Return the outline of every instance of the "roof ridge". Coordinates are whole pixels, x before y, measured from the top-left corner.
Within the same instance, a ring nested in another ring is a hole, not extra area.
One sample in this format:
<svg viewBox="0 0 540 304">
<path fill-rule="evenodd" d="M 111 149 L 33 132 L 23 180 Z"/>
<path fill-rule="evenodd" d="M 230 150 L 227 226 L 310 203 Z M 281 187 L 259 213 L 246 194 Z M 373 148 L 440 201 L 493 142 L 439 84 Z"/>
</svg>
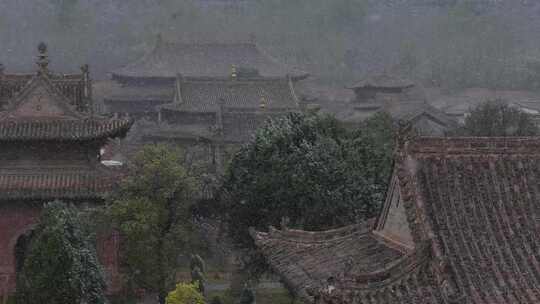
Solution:
<svg viewBox="0 0 540 304">
<path fill-rule="evenodd" d="M 417 137 L 407 141 L 403 148 L 407 154 L 453 155 L 481 155 L 485 156 L 504 155 L 527 155 L 536 154 L 540 155 L 540 135 L 533 137 Z"/>
<path fill-rule="evenodd" d="M 236 46 L 240 45 L 253 46 L 257 47 L 257 43 L 253 42 L 245 41 L 246 42 L 240 41 L 206 41 L 208 42 L 200 41 L 191 42 L 185 41 L 175 41 L 167 40 L 162 42 L 164 44 L 179 46 L 207 46 L 211 45 L 213 46 L 217 45 L 218 46 Z"/>
<path fill-rule="evenodd" d="M 159 37 L 154 46 L 137 59 L 122 66 L 112 71 L 113 79 L 133 78 L 174 78 L 178 72 L 188 75 L 230 75 L 230 64 L 242 66 L 255 66 L 262 75 L 276 75 L 283 76 L 290 74 L 298 80 L 305 78 L 308 74 L 294 67 L 290 67 L 265 52 L 254 42 L 176 42 L 164 41 Z"/>
<path fill-rule="evenodd" d="M 33 90 L 39 89 L 40 83 L 41 82 L 41 86 L 45 89 L 46 93 L 52 95 L 58 106 L 60 106 L 65 112 L 66 117 L 82 119 L 89 116 L 87 114 L 77 111 L 75 105 L 71 104 L 71 102 L 53 83 L 53 82 L 46 73 L 37 73 L 29 79 L 20 91 L 16 92 L 12 98 L 8 102 L 8 109 L 4 111 L 0 112 L 0 119 L 10 119 L 9 115 L 25 102 L 26 97 L 33 92 Z"/>
<path fill-rule="evenodd" d="M 184 76 L 180 78 L 182 83 L 188 83 L 211 82 L 228 82 L 240 84 L 243 82 L 282 82 L 289 81 L 287 76 L 240 76 L 234 79 L 230 77 L 226 76 Z"/>
<path fill-rule="evenodd" d="M 400 258 L 389 263 L 382 269 L 366 273 L 362 273 L 358 274 L 354 273 L 346 274 L 341 278 L 342 283 L 355 285 L 359 283 L 369 285 L 370 288 L 380 284 L 379 288 L 394 283 L 405 276 L 409 275 L 411 271 L 423 265 L 429 264 L 431 255 L 430 246 L 427 242 L 424 246 Z"/>
<path fill-rule="evenodd" d="M 59 119 L 43 120 L 26 120 L 22 121 L 14 120 L 6 120 L 0 121 L 0 141 L 38 141 L 43 140 L 70 141 L 75 141 L 96 140 L 101 138 L 116 137 L 124 137 L 134 122 L 130 119 L 94 119 L 90 118 L 77 120 L 78 119 L 63 120 Z"/>
<path fill-rule="evenodd" d="M 322 231 L 309 231 L 297 229 L 278 229 L 270 225 L 268 232 L 260 232 L 250 227 L 250 234 L 254 237 L 260 237 L 277 238 L 295 242 L 316 243 L 322 243 L 350 238 L 360 235 L 369 235 L 373 226 L 374 220 L 371 219 L 365 222 L 349 225 L 334 229 Z"/>
</svg>

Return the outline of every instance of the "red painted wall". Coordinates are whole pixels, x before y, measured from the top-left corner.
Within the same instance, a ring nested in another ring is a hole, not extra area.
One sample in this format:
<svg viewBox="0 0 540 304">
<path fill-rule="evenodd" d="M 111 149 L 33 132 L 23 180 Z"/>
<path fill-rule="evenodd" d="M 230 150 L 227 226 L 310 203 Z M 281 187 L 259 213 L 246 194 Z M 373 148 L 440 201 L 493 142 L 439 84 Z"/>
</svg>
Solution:
<svg viewBox="0 0 540 304">
<path fill-rule="evenodd" d="M 33 206 L 29 203 L 2 203 L 0 206 L 0 303 L 3 296 L 14 293 L 16 287 L 15 266 L 15 246 L 19 237 L 33 228 L 36 224 L 38 220 L 41 208 L 38 204 Z M 108 288 L 107 293 L 112 294 L 118 293 L 121 288 L 121 284 L 120 275 L 118 271 L 118 252 L 119 238 L 117 233 L 114 232 L 107 235 L 99 235 L 97 242 L 98 257 L 106 272 Z"/>
<path fill-rule="evenodd" d="M 7 293 L 12 293 L 15 289 L 15 247 L 18 237 L 34 227 L 39 216 L 40 210 L 40 206 L 32 207 L 26 204 L 23 206 L 14 203 L 0 206 L 0 295 L 4 295 Z"/>
</svg>

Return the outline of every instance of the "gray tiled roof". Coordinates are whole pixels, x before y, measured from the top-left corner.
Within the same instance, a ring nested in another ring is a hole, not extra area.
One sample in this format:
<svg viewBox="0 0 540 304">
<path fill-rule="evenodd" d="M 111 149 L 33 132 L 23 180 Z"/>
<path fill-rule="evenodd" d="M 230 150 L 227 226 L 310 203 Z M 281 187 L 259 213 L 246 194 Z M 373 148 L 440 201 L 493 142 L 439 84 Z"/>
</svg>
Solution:
<svg viewBox="0 0 540 304">
<path fill-rule="evenodd" d="M 132 120 L 122 119 L 95 119 L 73 120 L 60 119 L 50 120 L 26 120 L 20 121 L 16 119 L 7 119 L 0 122 L 0 142 L 13 141 L 43 141 L 47 140 L 54 141 L 88 141 L 97 139 L 123 137 L 129 130 L 132 124 Z"/>
<path fill-rule="evenodd" d="M 194 79 L 179 79 L 177 87 L 177 102 L 173 104 L 164 106 L 165 108 L 189 112 L 216 112 L 219 108 L 220 102 L 225 107 L 232 109 L 257 110 L 261 108 L 261 104 L 265 104 L 264 108 L 268 110 L 284 110 L 297 109 L 299 105 L 293 89 L 289 79 L 285 78 L 260 78 L 242 79 L 220 78 Z"/>
<path fill-rule="evenodd" d="M 124 86 L 117 82 L 110 80 L 105 81 L 99 81 L 94 84 L 94 97 L 103 99 L 106 101 L 155 101 L 172 102 L 174 94 L 174 85 L 170 84 L 156 84 L 133 86 Z"/>
<path fill-rule="evenodd" d="M 124 86 L 117 82 L 110 80 L 105 81 L 99 81 L 94 84 L 94 99 L 103 103 L 107 111 L 111 113 L 120 112 L 135 113 L 152 112 L 156 111 L 156 106 L 163 104 L 172 103 L 174 96 L 174 84 L 152 84 L 136 86 Z"/>
<path fill-rule="evenodd" d="M 414 83 L 406 79 L 399 77 L 395 75 L 387 74 L 378 74 L 380 75 L 375 75 L 364 78 L 348 88 L 352 89 L 372 87 L 370 88 L 406 88 L 414 86 Z"/>
<path fill-rule="evenodd" d="M 230 76 L 232 66 L 257 68 L 261 76 L 283 76 L 288 75 L 301 77 L 307 75 L 305 72 L 288 67 L 265 54 L 253 43 L 178 43 L 166 42 L 159 38 L 153 50 L 134 62 L 114 71 L 114 75 L 129 77 L 142 77 L 146 78 L 159 77 L 175 77 L 179 73 L 185 76 Z"/>
<path fill-rule="evenodd" d="M 122 172 L 116 172 L 100 165 L 99 167 L 90 169 L 86 168 L 76 169 L 56 168 L 21 170 L 8 170 L 4 169 L 0 171 L 0 184 L 1 200 L 5 201 L 16 200 L 52 200 L 61 198 L 64 199 L 100 199 L 104 197 L 114 188 L 116 181 L 118 181 Z"/>
<path fill-rule="evenodd" d="M 415 244 L 415 249 L 400 256 L 391 250 L 393 240 L 380 238 L 377 233 L 369 234 L 369 229 L 356 231 L 346 227 L 341 230 L 317 232 L 271 230 L 267 233 L 251 231 L 254 240 L 273 269 L 280 274 L 286 283 L 308 302 L 331 304 L 371 303 L 376 304 L 426 303 L 435 304 L 538 303 L 540 298 L 540 262 L 538 229 L 538 182 L 540 178 L 539 153 L 540 139 L 536 137 L 467 137 L 463 138 L 421 137 L 404 142 L 397 151 L 394 171 L 399 185 L 400 201 Z M 331 277 L 334 283 L 327 283 Z"/>
</svg>

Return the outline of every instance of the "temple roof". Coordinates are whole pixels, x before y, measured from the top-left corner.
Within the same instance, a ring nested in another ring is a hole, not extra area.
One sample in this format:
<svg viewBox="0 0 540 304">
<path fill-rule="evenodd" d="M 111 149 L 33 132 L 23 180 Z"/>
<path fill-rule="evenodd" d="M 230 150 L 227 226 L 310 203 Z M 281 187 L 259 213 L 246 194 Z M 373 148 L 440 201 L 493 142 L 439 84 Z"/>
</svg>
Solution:
<svg viewBox="0 0 540 304">
<path fill-rule="evenodd" d="M 287 77 L 279 78 L 232 78 L 228 77 L 218 78 L 188 78 L 178 77 L 176 87 L 175 103 L 163 106 L 164 109 L 187 112 L 215 112 L 219 110 L 220 104 L 230 109 L 257 110 L 263 109 L 270 110 L 279 110 L 284 111 L 298 109 L 299 105 L 291 81 Z"/>
<path fill-rule="evenodd" d="M 88 65 L 81 66 L 81 73 L 77 74 L 61 74 L 51 71 L 48 67 L 49 62 L 47 54 L 47 46 L 42 43 L 39 46 L 39 55 L 37 63 L 39 67 L 37 73 L 19 74 L 6 73 L 4 66 L 0 64 L 0 111 L 4 108 L 9 107 L 12 100 L 22 93 L 23 90 L 27 88 L 30 83 L 36 79 L 36 74 L 40 74 L 42 79 L 46 78 L 50 85 L 56 91 L 68 100 L 70 104 L 74 106 L 78 111 L 87 112 L 92 112 L 92 102 L 91 95 L 92 87 L 89 75 L 89 70 Z"/>
<path fill-rule="evenodd" d="M 429 248 L 421 248 L 423 249 L 404 256 L 375 271 L 361 273 L 355 272 L 345 273 L 335 279 L 333 284 L 328 284 L 317 294 L 320 302 L 336 304 L 348 303 L 391 304 L 407 304 L 463 303 L 467 302 L 455 302 L 455 299 L 447 297 L 441 289 L 433 272 L 433 268 L 430 262 Z"/>
<path fill-rule="evenodd" d="M 537 221 L 540 211 L 538 202 L 540 173 L 540 138 L 421 138 L 405 144 L 400 165 L 399 180 L 404 186 L 403 192 L 414 193 L 412 197 L 404 199 L 411 209 L 424 214 L 425 218 L 411 216 L 410 222 L 415 240 L 424 239 L 431 241 L 435 260 L 446 263 L 456 293 L 466 299 L 461 303 L 538 303 L 540 299 L 540 251 L 536 250 L 540 231 Z M 413 225 L 413 221 L 421 222 L 421 226 Z M 416 187 L 410 181 L 417 181 Z"/>
<path fill-rule="evenodd" d="M 93 200 L 102 198 L 110 192 L 119 178 L 119 173 L 101 166 L 98 168 L 67 168 L 27 169 L 15 168 L 17 169 L 0 169 L 0 200 L 4 201 L 15 200 L 39 200 L 72 199 L 74 200 L 87 199 Z"/>
<path fill-rule="evenodd" d="M 404 102 L 392 103 L 388 103 L 384 105 L 383 110 L 397 120 L 409 122 L 414 122 L 418 118 L 423 115 L 428 116 L 431 120 L 435 121 L 442 126 L 451 129 L 457 126 L 457 122 L 440 110 L 434 107 L 428 103 L 424 101 L 402 101 Z"/>
<path fill-rule="evenodd" d="M 95 97 L 102 97 L 106 102 L 109 101 L 117 102 L 126 101 L 130 102 L 133 101 L 153 101 L 172 102 L 174 95 L 174 85 L 168 84 L 159 84 L 140 86 L 124 86 L 116 82 L 108 80 L 95 83 Z"/>
<path fill-rule="evenodd" d="M 28 76 L 12 76 L 0 75 L 0 90 L 12 90 L 4 106 L 0 111 L 0 143 L 7 149 L 0 162 L 0 201 L 48 201 L 56 199 L 81 200 L 93 201 L 103 199 L 119 179 L 119 171 L 109 169 L 99 162 L 99 147 L 110 138 L 125 136 L 132 124 L 132 120 L 108 119 L 94 115 L 92 106 L 87 67 L 83 67 L 83 76 L 67 76 L 59 78 L 48 70 L 48 59 L 46 51 L 46 45 L 42 43 L 38 46 L 39 54 L 37 63 L 39 68 L 35 74 Z M 6 87 L 4 81 L 12 81 L 16 86 Z M 68 83 L 73 79 L 78 83 L 72 86 Z M 87 141 L 93 141 L 99 144 L 87 145 Z M 44 140 L 52 144 L 43 145 Z"/>
<path fill-rule="evenodd" d="M 347 123 L 357 124 L 367 119 L 377 113 L 382 112 L 391 116 L 394 120 L 403 122 L 412 123 L 419 133 L 424 136 L 439 135 L 443 135 L 444 133 L 438 134 L 432 125 L 423 126 L 422 118 L 427 118 L 427 120 L 439 126 L 442 130 L 447 131 L 454 129 L 457 125 L 457 121 L 445 113 L 426 102 L 421 100 L 408 100 L 396 102 L 382 102 L 359 103 L 354 104 L 354 110 L 342 110 L 339 119 Z"/>
<path fill-rule="evenodd" d="M 215 133 L 209 125 L 201 124 L 187 124 L 177 125 L 165 123 L 159 123 L 146 121 L 144 122 L 138 122 L 139 132 L 142 137 L 164 140 L 181 140 L 204 141 L 211 141 L 216 135 Z"/>
<path fill-rule="evenodd" d="M 48 62 L 45 44 L 40 44 L 39 49 L 40 54 L 37 62 L 39 69 L 34 75 L 21 77 L 26 80 L 18 90 L 12 91 L 12 95 L 7 101 L 4 107 L 0 112 L 0 141 L 82 141 L 111 138 L 125 135 L 133 123 L 129 120 L 122 120 L 108 119 L 94 115 L 91 108 L 85 106 L 91 104 L 91 95 L 87 87 L 71 87 L 65 83 L 65 79 L 74 79 L 78 81 L 88 80 L 87 67 L 83 68 L 84 76 L 65 77 L 59 82 L 55 80 L 58 76 L 48 71 Z M 0 86 L 4 85 L 3 81 L 9 76 L 0 76 Z M 84 101 L 85 105 L 81 104 L 77 100 Z"/>
<path fill-rule="evenodd" d="M 540 302 L 540 237 L 540 230 L 537 220 L 540 216 L 538 200 L 540 196 L 540 138 L 445 138 L 425 137 L 401 141 L 397 152 L 395 172 L 402 208 L 393 212 L 403 212 L 411 235 L 415 246 L 388 263 L 379 264 L 375 270 L 357 270 L 337 276 L 334 283 L 314 293 L 326 303 L 441 303 L 487 304 L 492 303 L 536 303 Z M 354 246 L 362 247 L 373 243 L 372 239 L 356 236 L 347 248 L 321 252 L 321 256 L 314 259 L 305 251 L 294 249 L 302 246 L 302 242 L 289 238 L 290 246 L 268 246 L 257 239 L 261 233 L 255 235 L 256 242 L 274 268 L 284 277 L 293 281 L 293 287 L 300 286 L 304 280 L 302 276 L 293 275 L 289 270 L 299 266 L 310 277 L 317 278 L 320 273 L 316 267 L 303 266 L 321 263 L 323 269 L 328 261 L 339 261 Z M 385 236 L 379 224 L 373 234 L 391 248 L 400 248 Z M 370 261 L 385 261 L 389 251 L 378 249 L 370 255 Z M 365 265 L 364 255 L 354 258 L 354 267 Z M 290 266 L 280 266 L 285 256 Z M 382 215 L 378 221 L 386 221 Z M 327 276 L 334 273 L 327 270 Z M 386 201 L 394 205 L 393 200 Z"/>
<path fill-rule="evenodd" d="M 265 124 L 269 119 L 279 117 L 285 115 L 284 111 L 275 113 L 263 111 L 235 111 L 224 107 L 222 115 L 222 129 L 218 130 L 217 122 L 211 125 L 199 123 L 189 123 L 175 124 L 163 123 L 159 124 L 155 123 L 146 123 L 140 132 L 143 137 L 164 140 L 181 140 L 204 141 L 221 141 L 225 143 L 244 143 L 250 141 L 255 135 L 256 130 Z"/>
<path fill-rule="evenodd" d="M 377 75 L 369 76 L 346 88 L 352 89 L 373 88 L 384 88 L 389 89 L 396 88 L 400 89 L 413 87 L 414 83 L 408 80 L 395 75 L 383 73 Z"/>
<path fill-rule="evenodd" d="M 378 242 L 370 232 L 370 226 L 365 224 L 358 224 L 339 229 L 321 232 L 312 232 L 288 229 L 280 230 L 270 227 L 269 233 L 250 231 L 257 246 L 262 250 L 273 270 L 280 274 L 288 287 L 294 290 L 304 299 L 313 300 L 313 293 L 325 286 L 329 278 L 336 278 L 346 272 L 352 271 L 371 272 L 399 259 L 403 254 L 386 246 L 382 243 Z"/>
<path fill-rule="evenodd" d="M 133 113 L 156 112 L 156 106 L 173 102 L 175 89 L 174 84 L 150 84 L 134 86 L 124 86 L 117 82 L 110 80 L 96 82 L 94 85 L 94 99 L 101 101 L 106 107 L 107 113 Z"/>
<path fill-rule="evenodd" d="M 132 121 L 125 119 L 87 119 L 83 120 L 8 120 L 0 121 L 0 142 L 11 141 L 40 141 L 44 140 L 51 141 L 83 141 L 119 137 L 124 137 L 132 125 Z"/>
<path fill-rule="evenodd" d="M 158 37 L 155 48 L 134 62 L 112 72 L 114 77 L 149 78 L 175 78 L 178 73 L 187 76 L 197 77 L 214 76 L 224 77 L 231 75 L 231 66 L 256 68 L 261 76 L 270 77 L 284 77 L 288 75 L 301 78 L 306 77 L 306 73 L 286 66 L 263 52 L 253 43 L 175 43 L 164 40 Z"/>
</svg>

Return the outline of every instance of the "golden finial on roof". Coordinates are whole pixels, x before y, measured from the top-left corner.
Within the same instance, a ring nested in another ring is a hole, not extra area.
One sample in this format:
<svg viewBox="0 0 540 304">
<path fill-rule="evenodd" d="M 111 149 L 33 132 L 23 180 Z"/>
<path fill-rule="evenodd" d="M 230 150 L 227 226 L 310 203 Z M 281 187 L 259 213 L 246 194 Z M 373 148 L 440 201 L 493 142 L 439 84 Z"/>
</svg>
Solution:
<svg viewBox="0 0 540 304">
<path fill-rule="evenodd" d="M 231 77 L 233 78 L 237 78 L 237 69 L 235 65 L 233 65 L 235 64 L 231 65 Z"/>
</svg>

